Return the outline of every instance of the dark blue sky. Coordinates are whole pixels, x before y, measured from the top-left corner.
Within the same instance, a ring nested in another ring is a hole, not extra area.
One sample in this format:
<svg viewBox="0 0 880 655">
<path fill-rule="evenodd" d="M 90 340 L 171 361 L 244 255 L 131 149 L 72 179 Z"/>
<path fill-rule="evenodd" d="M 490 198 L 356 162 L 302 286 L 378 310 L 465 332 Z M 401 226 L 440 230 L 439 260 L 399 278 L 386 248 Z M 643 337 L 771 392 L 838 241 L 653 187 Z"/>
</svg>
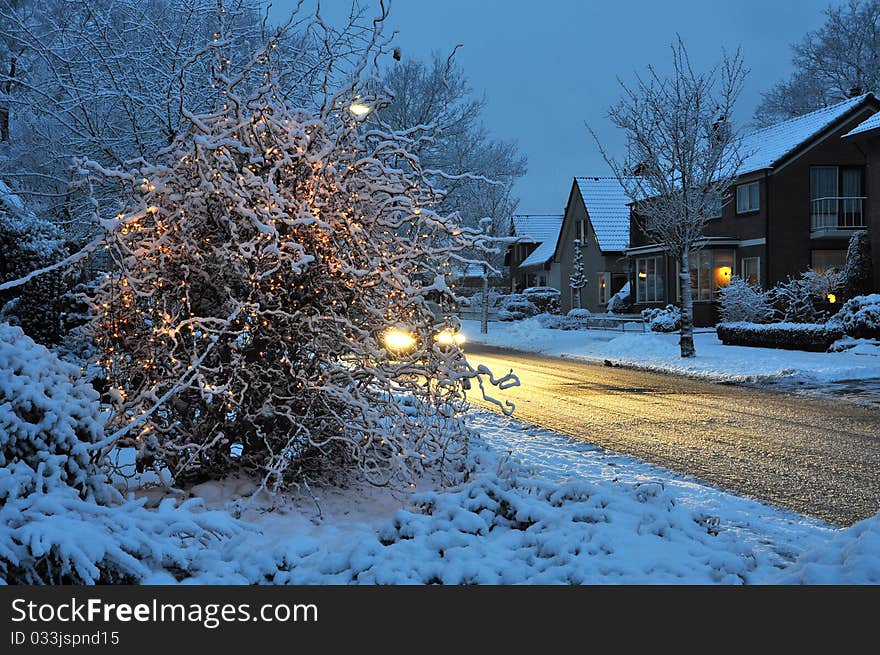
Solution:
<svg viewBox="0 0 880 655">
<path fill-rule="evenodd" d="M 749 121 L 762 91 L 791 72 L 789 44 L 821 25 L 830 0 L 741 0 L 734 2 L 708 0 L 392 0 L 389 28 L 400 32 L 395 40 L 406 56 L 426 58 L 435 50 L 446 54 L 458 43 L 464 44 L 457 56 L 476 91 L 487 93 L 486 125 L 500 138 L 516 141 L 528 158 L 528 172 L 517 185 L 521 213 L 562 212 L 573 175 L 601 175 L 609 173 L 583 123 L 590 122 L 613 153 L 620 152 L 624 140 L 607 119 L 607 108 L 619 98 L 618 76 L 625 79 L 651 62 L 663 67 L 669 59 L 669 46 L 678 31 L 683 37 L 695 66 L 710 66 L 719 60 L 722 46 L 732 50 L 741 45 L 749 74 L 739 107 L 740 123 Z M 323 0 L 322 11 L 333 23 L 345 16 L 349 0 Z M 280 19 L 295 3 L 289 0 L 274 0 L 273 16 Z M 360 0 L 366 6 L 374 6 L 372 0 Z"/>
</svg>

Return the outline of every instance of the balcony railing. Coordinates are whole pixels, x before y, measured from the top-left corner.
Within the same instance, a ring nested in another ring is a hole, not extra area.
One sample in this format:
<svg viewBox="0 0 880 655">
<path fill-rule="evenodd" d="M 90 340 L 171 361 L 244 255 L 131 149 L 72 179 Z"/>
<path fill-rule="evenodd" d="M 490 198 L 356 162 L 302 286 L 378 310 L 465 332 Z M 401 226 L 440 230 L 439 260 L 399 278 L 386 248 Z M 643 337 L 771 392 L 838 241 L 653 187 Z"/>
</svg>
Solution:
<svg viewBox="0 0 880 655">
<path fill-rule="evenodd" d="M 863 208 L 865 197 L 824 197 L 811 200 L 811 231 L 832 230 L 844 230 L 865 227 Z"/>
</svg>

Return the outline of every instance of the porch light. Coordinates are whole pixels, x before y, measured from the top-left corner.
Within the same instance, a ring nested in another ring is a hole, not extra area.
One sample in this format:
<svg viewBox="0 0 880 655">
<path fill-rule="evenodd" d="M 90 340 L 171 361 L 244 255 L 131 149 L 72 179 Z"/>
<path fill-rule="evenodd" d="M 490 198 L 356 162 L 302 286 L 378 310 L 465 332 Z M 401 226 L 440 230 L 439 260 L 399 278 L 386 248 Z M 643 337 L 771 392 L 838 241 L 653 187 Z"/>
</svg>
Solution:
<svg viewBox="0 0 880 655">
<path fill-rule="evenodd" d="M 647 277 L 647 273 L 642 271 L 638 273 L 639 280 L 640 279 L 646 279 Z"/>
<path fill-rule="evenodd" d="M 827 295 L 827 299 L 830 304 L 835 304 L 836 302 L 836 294 L 832 293 L 828 293 Z"/>
</svg>

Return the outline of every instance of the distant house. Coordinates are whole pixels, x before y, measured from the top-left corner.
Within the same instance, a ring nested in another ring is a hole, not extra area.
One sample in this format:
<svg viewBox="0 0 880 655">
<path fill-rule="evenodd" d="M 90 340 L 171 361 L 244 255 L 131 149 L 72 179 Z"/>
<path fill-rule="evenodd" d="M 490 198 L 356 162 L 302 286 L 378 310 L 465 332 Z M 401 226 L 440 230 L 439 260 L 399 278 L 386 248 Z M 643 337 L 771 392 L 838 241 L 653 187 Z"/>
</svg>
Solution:
<svg viewBox="0 0 880 655">
<path fill-rule="evenodd" d="M 504 264 L 509 267 L 511 283 L 511 292 L 519 292 L 528 287 L 541 286 L 550 286 L 561 290 L 559 267 L 553 260 L 562 224 L 562 215 L 513 215 L 512 236 L 517 237 L 517 241 L 509 246 Z"/>
<path fill-rule="evenodd" d="M 608 301 L 627 281 L 625 251 L 629 243 L 630 217 L 629 199 L 616 178 L 602 177 L 575 177 L 570 192 L 557 245 L 553 257 L 559 268 L 562 296 L 562 309 L 565 313 L 577 305 L 575 291 L 569 285 L 569 279 L 572 273 L 576 239 L 580 245 L 587 283 L 580 291 L 580 306 L 593 312 L 605 312 Z"/>
<path fill-rule="evenodd" d="M 730 198 L 719 204 L 718 216 L 707 222 L 700 251 L 691 258 L 695 324 L 706 326 L 717 322 L 717 290 L 727 284 L 734 273 L 767 289 L 810 268 L 822 271 L 844 265 L 848 241 L 854 230 L 870 228 L 873 238 L 874 272 L 878 275 L 880 206 L 880 119 L 876 118 L 880 102 L 869 93 L 751 133 L 743 139 L 743 154 L 747 155 Z M 632 214 L 630 245 L 626 252 L 636 309 L 678 302 L 680 294 L 676 261 L 666 256 L 662 244 L 655 243 L 642 232 L 636 212 Z"/>
</svg>

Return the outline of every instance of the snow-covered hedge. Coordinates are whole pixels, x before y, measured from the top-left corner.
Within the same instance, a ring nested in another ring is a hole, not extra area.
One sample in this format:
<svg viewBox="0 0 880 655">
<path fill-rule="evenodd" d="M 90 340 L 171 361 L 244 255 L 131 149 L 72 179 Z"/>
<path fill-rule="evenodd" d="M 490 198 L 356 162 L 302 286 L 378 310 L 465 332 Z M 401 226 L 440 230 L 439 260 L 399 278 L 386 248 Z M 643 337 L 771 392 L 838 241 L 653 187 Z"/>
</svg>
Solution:
<svg viewBox="0 0 880 655">
<path fill-rule="evenodd" d="M 871 294 L 852 298 L 846 302 L 838 313 L 829 320 L 828 325 L 840 328 L 848 335 L 855 338 L 880 339 L 880 294 Z"/>
<path fill-rule="evenodd" d="M 788 323 L 764 324 L 742 323 L 722 323 L 717 326 L 718 337 L 726 345 L 732 345 L 823 352 L 827 351 L 832 344 L 843 336 L 843 330 L 826 324 Z"/>
<path fill-rule="evenodd" d="M 670 304 L 663 308 L 650 308 L 646 309 L 641 312 L 642 317 L 648 325 L 651 331 L 656 332 L 673 332 L 680 329 L 681 325 L 681 313 L 679 308 Z"/>
<path fill-rule="evenodd" d="M 525 318 L 529 318 L 541 313 L 537 306 L 522 294 L 511 294 L 502 298 L 499 304 L 498 320 L 503 321 L 510 321 L 521 320 Z"/>
<path fill-rule="evenodd" d="M 538 308 L 538 313 L 560 314 L 561 309 L 560 301 L 561 297 L 561 292 L 555 288 L 549 287 L 530 287 L 523 290 L 522 295 Z"/>
</svg>

